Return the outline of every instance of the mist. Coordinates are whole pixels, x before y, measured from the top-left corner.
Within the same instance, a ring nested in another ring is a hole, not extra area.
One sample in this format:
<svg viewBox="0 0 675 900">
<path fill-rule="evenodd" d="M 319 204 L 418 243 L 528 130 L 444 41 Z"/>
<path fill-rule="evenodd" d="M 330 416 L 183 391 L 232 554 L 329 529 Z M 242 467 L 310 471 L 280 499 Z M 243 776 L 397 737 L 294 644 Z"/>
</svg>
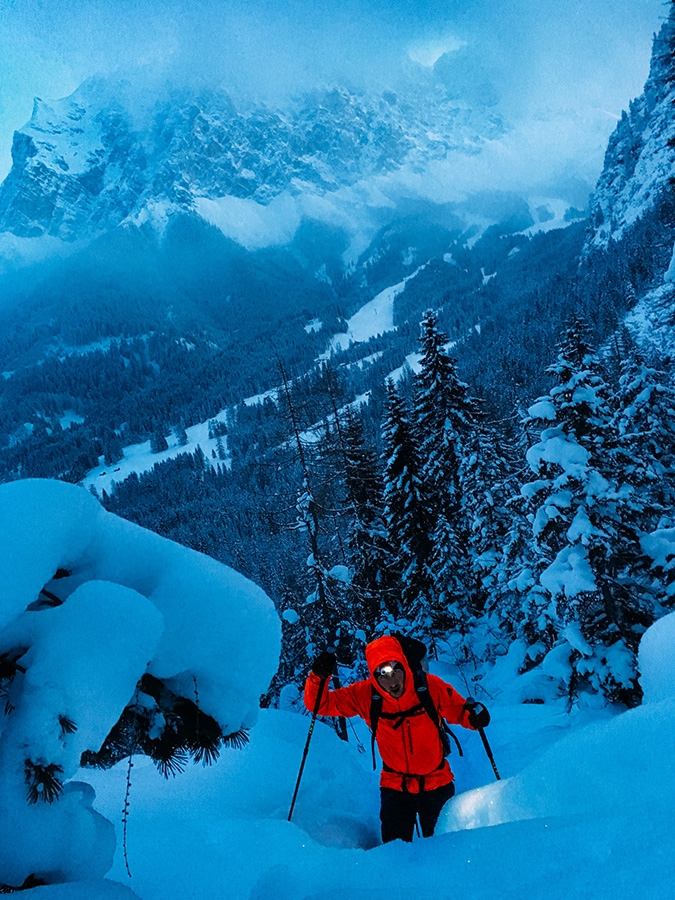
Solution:
<svg viewBox="0 0 675 900">
<path fill-rule="evenodd" d="M 71 93 L 88 75 L 127 71 L 148 94 L 164 83 L 219 86 L 229 91 L 237 102 L 279 103 L 321 84 L 340 82 L 355 89 L 378 90 L 394 85 L 406 67 L 446 69 L 469 80 L 479 71 L 494 89 L 495 103 L 514 131 L 506 169 L 518 166 L 518 152 L 526 150 L 542 184 L 550 175 L 545 157 L 556 156 L 558 176 L 592 181 L 599 172 L 606 140 L 623 108 L 640 93 L 648 71 L 652 37 L 668 10 L 662 0 L 357 0 L 345 0 L 339 6 L 327 0 L 254 0 L 250 2 L 219 0 L 120 0 L 113 4 L 99 0 L 0 0 L 0 178 L 9 170 L 12 133 L 30 118 L 33 96 L 53 100 Z M 467 178 L 481 177 L 467 163 Z"/>
</svg>

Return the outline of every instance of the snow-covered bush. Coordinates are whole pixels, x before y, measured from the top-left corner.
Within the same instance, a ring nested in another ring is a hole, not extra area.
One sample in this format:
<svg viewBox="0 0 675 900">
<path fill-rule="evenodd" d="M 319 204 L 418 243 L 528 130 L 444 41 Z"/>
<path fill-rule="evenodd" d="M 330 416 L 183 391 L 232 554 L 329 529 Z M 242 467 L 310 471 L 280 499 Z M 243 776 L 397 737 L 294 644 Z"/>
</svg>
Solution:
<svg viewBox="0 0 675 900">
<path fill-rule="evenodd" d="M 0 486 L 0 568 L 4 582 L 0 598 L 0 690 L 5 715 L 0 715 L 0 882 L 19 886 L 31 874 L 50 882 L 103 876 L 111 864 L 115 841 L 113 826 L 91 808 L 94 792 L 87 784 L 72 780 L 82 764 L 111 764 L 135 751 L 151 755 L 165 773 L 180 770 L 189 757 L 209 761 L 232 734 L 244 741 L 246 730 L 256 722 L 260 693 L 266 688 L 279 660 L 280 626 L 274 607 L 262 590 L 224 565 L 110 514 L 84 489 L 58 481 L 28 480 Z"/>
</svg>

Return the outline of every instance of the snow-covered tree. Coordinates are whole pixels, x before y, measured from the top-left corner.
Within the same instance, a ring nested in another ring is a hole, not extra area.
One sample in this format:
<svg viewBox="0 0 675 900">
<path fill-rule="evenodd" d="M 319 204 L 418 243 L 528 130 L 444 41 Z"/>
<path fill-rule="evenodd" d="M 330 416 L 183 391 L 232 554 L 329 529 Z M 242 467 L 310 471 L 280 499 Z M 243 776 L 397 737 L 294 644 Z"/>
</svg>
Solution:
<svg viewBox="0 0 675 900">
<path fill-rule="evenodd" d="M 168 443 L 163 428 L 159 427 L 153 432 L 151 439 L 151 453 L 160 453 L 168 449 Z"/>
<path fill-rule="evenodd" d="M 419 458 L 408 411 L 403 400 L 392 381 L 388 380 L 386 386 L 386 404 L 382 429 L 384 452 L 384 514 L 389 540 L 398 555 L 395 571 L 400 580 L 400 592 L 399 615 L 417 623 L 423 631 L 431 626 L 428 609 L 432 584 L 429 563 L 432 547 L 431 532 L 431 520 L 421 479 Z"/>
<path fill-rule="evenodd" d="M 466 453 L 476 426 L 476 405 L 469 395 L 467 386 L 458 377 L 455 362 L 447 351 L 449 337 L 439 329 L 436 313 L 428 310 L 421 323 L 420 341 L 422 349 L 419 372 L 414 376 L 414 437 L 418 448 L 419 474 L 426 506 L 432 547 L 428 562 L 431 584 L 428 602 L 432 630 L 436 636 L 449 628 L 466 630 L 470 612 L 469 555 L 466 512 L 463 508 L 463 481 L 461 472 Z"/>
<path fill-rule="evenodd" d="M 672 524 L 675 501 L 675 390 L 670 369 L 648 364 L 637 350 L 623 364 L 616 400 L 616 426 L 618 433 L 619 450 L 622 455 L 623 471 L 627 480 L 641 490 L 651 504 L 652 526 Z"/>
<path fill-rule="evenodd" d="M 632 484 L 643 500 L 641 545 L 646 555 L 645 564 L 649 565 L 656 602 L 671 608 L 675 594 L 675 573 L 672 550 L 675 533 L 675 391 L 670 363 L 648 364 L 639 351 L 635 350 L 623 365 L 617 396 L 616 423 L 621 461 L 626 480 Z"/>
<path fill-rule="evenodd" d="M 530 422 L 541 427 L 540 440 L 527 452 L 527 460 L 535 478 L 521 487 L 528 502 L 537 559 L 533 581 L 518 629 L 547 653 L 550 669 L 552 652 L 559 665 L 559 672 L 572 695 L 585 688 L 602 691 L 609 698 L 633 702 L 639 694 L 634 658 L 640 635 L 653 618 L 650 597 L 636 576 L 643 555 L 639 545 L 640 500 L 630 483 L 621 479 L 617 436 L 609 400 L 609 389 L 602 376 L 598 360 L 587 343 L 583 323 L 575 319 L 568 330 L 556 363 L 548 369 L 558 382 L 548 395 L 539 399 L 529 410 Z"/>
<path fill-rule="evenodd" d="M 439 330 L 436 313 L 428 311 L 422 320 L 420 341 L 422 348 L 419 373 L 414 377 L 415 397 L 415 433 L 419 446 L 420 472 L 430 513 L 436 521 L 442 517 L 449 523 L 454 523 L 460 511 L 462 499 L 459 471 L 467 438 L 474 432 L 477 414 L 475 402 L 470 398 L 468 386 L 458 378 L 455 362 L 447 351 L 448 335 Z"/>
<path fill-rule="evenodd" d="M 461 498 L 461 521 L 466 543 L 466 556 L 464 582 L 469 594 L 467 599 L 469 608 L 474 615 L 485 608 L 496 581 L 496 572 L 505 550 L 505 538 L 511 526 L 512 511 L 506 507 L 513 488 L 511 482 L 511 463 L 506 453 L 501 450 L 498 432 L 479 420 L 467 437 L 463 449 L 458 475 Z"/>
<path fill-rule="evenodd" d="M 342 434 L 344 449 L 346 501 L 349 518 L 347 541 L 349 552 L 349 566 L 352 571 L 351 590 L 356 605 L 360 608 L 363 628 L 369 636 L 386 613 L 396 613 L 396 587 L 391 572 L 393 550 L 388 540 L 384 520 L 384 484 L 378 468 L 376 453 L 366 444 L 361 419 L 350 407 L 343 417 Z"/>
</svg>

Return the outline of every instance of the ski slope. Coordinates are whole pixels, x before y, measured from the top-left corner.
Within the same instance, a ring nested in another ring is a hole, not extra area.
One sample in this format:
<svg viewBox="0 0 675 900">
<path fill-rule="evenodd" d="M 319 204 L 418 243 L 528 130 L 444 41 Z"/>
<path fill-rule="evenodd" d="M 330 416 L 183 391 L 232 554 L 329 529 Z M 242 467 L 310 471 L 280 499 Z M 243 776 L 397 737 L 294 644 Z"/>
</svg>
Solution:
<svg viewBox="0 0 675 900">
<path fill-rule="evenodd" d="M 351 343 L 363 343 L 380 334 L 395 330 L 394 317 L 394 302 L 397 296 L 404 291 L 408 282 L 416 277 L 419 272 L 426 267 L 425 263 L 397 284 L 387 287 L 357 311 L 347 322 L 347 331 L 336 335 L 332 338 L 326 352 L 320 357 L 327 360 L 334 353 L 348 349 Z"/>
</svg>

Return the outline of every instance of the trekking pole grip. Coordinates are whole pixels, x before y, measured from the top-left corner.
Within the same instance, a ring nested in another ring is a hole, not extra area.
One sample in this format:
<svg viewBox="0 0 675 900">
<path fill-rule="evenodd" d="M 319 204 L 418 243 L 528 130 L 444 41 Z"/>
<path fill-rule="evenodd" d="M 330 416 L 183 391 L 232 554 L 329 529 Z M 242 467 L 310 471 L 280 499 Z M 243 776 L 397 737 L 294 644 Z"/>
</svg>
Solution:
<svg viewBox="0 0 675 900">
<path fill-rule="evenodd" d="M 292 817 L 304 768 L 308 753 L 309 747 L 318 713 L 324 688 L 331 675 L 328 675 L 321 678 L 310 725 L 304 749 L 300 767 L 289 812 L 287 820 L 289 823 Z"/>
</svg>

